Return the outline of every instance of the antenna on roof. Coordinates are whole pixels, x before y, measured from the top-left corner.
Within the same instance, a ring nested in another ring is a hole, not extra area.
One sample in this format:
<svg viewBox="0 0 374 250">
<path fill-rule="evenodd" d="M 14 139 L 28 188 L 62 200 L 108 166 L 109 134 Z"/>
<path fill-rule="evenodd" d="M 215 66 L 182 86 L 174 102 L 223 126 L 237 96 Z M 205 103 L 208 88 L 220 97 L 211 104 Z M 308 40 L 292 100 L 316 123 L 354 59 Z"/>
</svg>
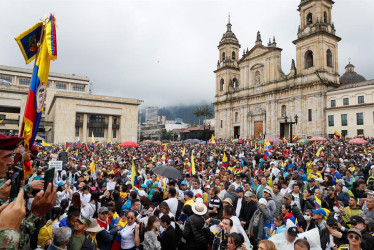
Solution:
<svg viewBox="0 0 374 250">
<path fill-rule="evenodd" d="M 230 23 L 230 12 L 228 12 L 228 23 Z"/>
</svg>

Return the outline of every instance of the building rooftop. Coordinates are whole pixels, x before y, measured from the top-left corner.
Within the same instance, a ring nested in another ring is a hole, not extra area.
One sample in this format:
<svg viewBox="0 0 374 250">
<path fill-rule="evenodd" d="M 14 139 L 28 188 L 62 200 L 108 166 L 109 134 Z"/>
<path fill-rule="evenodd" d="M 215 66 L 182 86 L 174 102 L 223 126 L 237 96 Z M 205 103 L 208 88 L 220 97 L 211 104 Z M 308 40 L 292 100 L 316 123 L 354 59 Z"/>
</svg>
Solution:
<svg viewBox="0 0 374 250">
<path fill-rule="evenodd" d="M 338 87 L 334 89 L 328 91 L 330 92 L 342 90 L 361 87 L 367 86 L 374 85 L 374 79 L 371 80 L 365 80 L 360 82 L 356 82 L 350 83 L 342 84 Z"/>
<path fill-rule="evenodd" d="M 89 83 L 89 78 L 86 76 L 78 76 L 74 74 L 65 74 L 59 73 L 49 72 L 49 77 L 54 77 L 67 78 L 77 80 L 88 81 Z M 14 72 L 25 73 L 32 74 L 32 69 L 21 68 L 17 67 L 10 66 L 0 65 L 0 70 L 2 70 Z"/>
</svg>

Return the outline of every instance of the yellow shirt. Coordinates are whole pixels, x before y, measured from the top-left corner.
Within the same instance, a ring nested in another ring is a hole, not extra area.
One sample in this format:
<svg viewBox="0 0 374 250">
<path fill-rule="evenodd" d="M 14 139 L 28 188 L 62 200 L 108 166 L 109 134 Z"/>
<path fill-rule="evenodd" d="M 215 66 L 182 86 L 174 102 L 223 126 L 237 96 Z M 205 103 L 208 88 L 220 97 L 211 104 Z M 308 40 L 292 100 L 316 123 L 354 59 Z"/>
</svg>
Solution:
<svg viewBox="0 0 374 250">
<path fill-rule="evenodd" d="M 194 201 L 192 199 L 187 201 L 183 204 L 186 205 L 190 205 L 192 208 L 192 206 L 194 203 Z"/>
<path fill-rule="evenodd" d="M 317 178 L 322 178 L 322 177 L 321 173 L 317 172 L 318 173 L 311 172 L 308 176 L 307 180 L 308 178 L 308 180 L 312 178 L 316 179 Z"/>
</svg>

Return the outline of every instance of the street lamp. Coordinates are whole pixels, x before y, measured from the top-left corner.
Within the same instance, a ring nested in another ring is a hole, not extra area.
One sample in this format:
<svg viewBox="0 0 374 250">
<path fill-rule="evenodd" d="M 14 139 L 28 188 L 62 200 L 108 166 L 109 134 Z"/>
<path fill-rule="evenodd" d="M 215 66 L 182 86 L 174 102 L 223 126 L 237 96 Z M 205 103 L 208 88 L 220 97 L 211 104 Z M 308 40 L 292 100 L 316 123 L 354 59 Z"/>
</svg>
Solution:
<svg viewBox="0 0 374 250">
<path fill-rule="evenodd" d="M 290 142 L 292 142 L 293 135 L 293 131 L 292 127 L 293 129 L 292 125 L 295 124 L 299 123 L 298 122 L 298 118 L 299 118 L 297 114 L 294 117 L 294 121 L 292 121 L 292 117 L 288 117 L 286 116 L 284 117 L 285 121 L 285 124 L 289 124 L 290 126 Z M 290 118 L 290 121 L 288 121 L 288 118 Z"/>
</svg>

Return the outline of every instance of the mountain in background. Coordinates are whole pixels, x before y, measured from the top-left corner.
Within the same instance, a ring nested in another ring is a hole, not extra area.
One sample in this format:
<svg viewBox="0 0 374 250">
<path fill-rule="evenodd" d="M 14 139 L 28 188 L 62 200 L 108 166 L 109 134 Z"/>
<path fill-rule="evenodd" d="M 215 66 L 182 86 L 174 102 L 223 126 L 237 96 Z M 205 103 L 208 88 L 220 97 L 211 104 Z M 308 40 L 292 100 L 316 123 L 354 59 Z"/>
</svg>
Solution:
<svg viewBox="0 0 374 250">
<path fill-rule="evenodd" d="M 199 118 L 198 118 L 194 115 L 194 111 L 199 107 L 203 106 L 208 105 L 213 114 L 212 116 L 206 118 L 210 119 L 214 117 L 214 108 L 212 104 L 201 104 L 199 105 L 186 105 L 174 106 L 170 106 L 159 108 L 158 113 L 159 116 L 166 116 L 166 120 L 174 120 L 177 118 L 181 118 L 184 123 L 193 124 L 197 125 L 199 122 Z M 141 116 L 141 123 L 145 122 L 145 112 L 146 110 L 144 106 L 141 110 L 142 111 Z M 201 125 L 205 117 L 200 117 L 200 123 Z"/>
</svg>

